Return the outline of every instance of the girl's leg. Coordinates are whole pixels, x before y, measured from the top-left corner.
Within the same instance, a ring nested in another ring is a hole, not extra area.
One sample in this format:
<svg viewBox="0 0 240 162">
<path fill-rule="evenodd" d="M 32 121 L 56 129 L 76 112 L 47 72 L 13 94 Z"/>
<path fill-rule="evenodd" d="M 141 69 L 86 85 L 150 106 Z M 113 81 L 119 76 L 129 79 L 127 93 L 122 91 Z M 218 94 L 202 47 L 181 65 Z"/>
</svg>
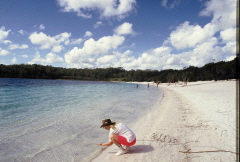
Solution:
<svg viewBox="0 0 240 162">
<path fill-rule="evenodd" d="M 111 134 L 110 138 L 113 143 L 117 146 L 121 145 L 118 141 L 118 135 L 112 134 Z"/>
<path fill-rule="evenodd" d="M 120 149 L 122 150 L 117 153 L 114 155 L 118 155 L 118 156 L 123 154 L 127 152 L 126 151 L 118 141 L 118 135 L 116 135 L 112 134 L 110 137 L 111 141 L 117 146 L 118 146 L 119 150 Z"/>
</svg>

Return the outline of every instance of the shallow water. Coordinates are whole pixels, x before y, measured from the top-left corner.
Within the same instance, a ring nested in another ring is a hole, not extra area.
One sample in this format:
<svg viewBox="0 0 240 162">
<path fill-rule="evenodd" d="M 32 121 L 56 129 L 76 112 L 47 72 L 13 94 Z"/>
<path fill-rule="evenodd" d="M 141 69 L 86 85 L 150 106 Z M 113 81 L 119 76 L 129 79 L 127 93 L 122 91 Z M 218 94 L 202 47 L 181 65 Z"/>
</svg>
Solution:
<svg viewBox="0 0 240 162">
<path fill-rule="evenodd" d="M 23 79 L 16 79 L 0 78 L 0 161 L 55 161 L 73 161 L 77 159 L 81 159 L 81 161 L 87 161 L 100 152 L 102 148 L 94 144 L 108 141 L 108 132 L 99 128 L 102 120 L 107 118 L 130 125 L 140 117 L 152 109 L 159 101 L 162 92 L 155 87 L 148 88 L 147 85 L 140 85 L 136 89 L 136 84 L 104 82 L 82 81 Z"/>
</svg>

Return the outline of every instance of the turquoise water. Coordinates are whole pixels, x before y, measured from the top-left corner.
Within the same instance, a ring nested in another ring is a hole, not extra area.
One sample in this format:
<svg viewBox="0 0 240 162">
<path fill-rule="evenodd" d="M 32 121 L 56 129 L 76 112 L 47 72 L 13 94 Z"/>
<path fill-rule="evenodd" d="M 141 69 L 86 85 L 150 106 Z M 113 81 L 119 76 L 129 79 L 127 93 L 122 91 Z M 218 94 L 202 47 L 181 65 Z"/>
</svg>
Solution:
<svg viewBox="0 0 240 162">
<path fill-rule="evenodd" d="M 108 131 L 99 128 L 102 120 L 107 118 L 130 125 L 140 117 L 155 107 L 160 101 L 162 94 L 160 90 L 155 87 L 147 88 L 147 85 L 140 85 L 136 89 L 136 84 L 103 82 L 83 81 L 51 80 L 16 79 L 0 78 L 0 161 L 51 161 L 76 161 L 80 159 L 82 161 L 87 161 L 101 152 L 101 147 L 94 145 L 108 140 Z"/>
</svg>

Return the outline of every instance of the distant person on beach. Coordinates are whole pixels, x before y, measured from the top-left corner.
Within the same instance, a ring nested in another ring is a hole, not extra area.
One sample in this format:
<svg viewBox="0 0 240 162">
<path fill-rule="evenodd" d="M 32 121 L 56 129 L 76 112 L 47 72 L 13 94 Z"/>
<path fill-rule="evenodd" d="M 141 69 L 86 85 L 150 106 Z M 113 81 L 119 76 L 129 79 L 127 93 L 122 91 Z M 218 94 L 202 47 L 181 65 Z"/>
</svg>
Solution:
<svg viewBox="0 0 240 162">
<path fill-rule="evenodd" d="M 160 83 L 159 80 L 156 84 L 157 84 L 157 88 Z"/>
<path fill-rule="evenodd" d="M 136 86 L 138 89 L 138 84 Z"/>
<path fill-rule="evenodd" d="M 148 89 L 149 87 L 149 82 L 148 84 Z"/>
<path fill-rule="evenodd" d="M 128 127 L 121 123 L 116 122 L 112 122 L 110 119 L 106 119 L 102 121 L 102 126 L 99 128 L 104 128 L 109 131 L 109 142 L 105 143 L 101 143 L 96 145 L 106 146 L 110 146 L 113 144 L 114 144 L 121 150 L 114 155 L 118 155 L 118 156 L 126 153 L 130 148 L 130 146 L 134 145 L 136 142 L 136 137 L 132 130 L 131 131 Z"/>
</svg>

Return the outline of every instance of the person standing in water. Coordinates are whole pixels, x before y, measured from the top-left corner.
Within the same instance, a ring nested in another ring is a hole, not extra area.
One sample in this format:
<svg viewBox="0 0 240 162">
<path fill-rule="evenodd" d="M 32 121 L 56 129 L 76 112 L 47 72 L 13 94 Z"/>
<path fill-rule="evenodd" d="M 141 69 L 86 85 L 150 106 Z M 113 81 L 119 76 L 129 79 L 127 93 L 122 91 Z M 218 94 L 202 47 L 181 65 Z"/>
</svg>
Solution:
<svg viewBox="0 0 240 162">
<path fill-rule="evenodd" d="M 105 143 L 101 143 L 96 145 L 106 146 L 110 146 L 113 144 L 114 144 L 121 150 L 114 155 L 119 155 L 117 156 L 124 154 L 129 151 L 131 145 L 132 147 L 136 142 L 136 137 L 132 130 L 131 130 L 126 126 L 122 123 L 113 122 L 109 119 L 106 119 L 102 121 L 102 126 L 99 128 L 104 128 L 109 131 L 109 142 Z"/>
</svg>

